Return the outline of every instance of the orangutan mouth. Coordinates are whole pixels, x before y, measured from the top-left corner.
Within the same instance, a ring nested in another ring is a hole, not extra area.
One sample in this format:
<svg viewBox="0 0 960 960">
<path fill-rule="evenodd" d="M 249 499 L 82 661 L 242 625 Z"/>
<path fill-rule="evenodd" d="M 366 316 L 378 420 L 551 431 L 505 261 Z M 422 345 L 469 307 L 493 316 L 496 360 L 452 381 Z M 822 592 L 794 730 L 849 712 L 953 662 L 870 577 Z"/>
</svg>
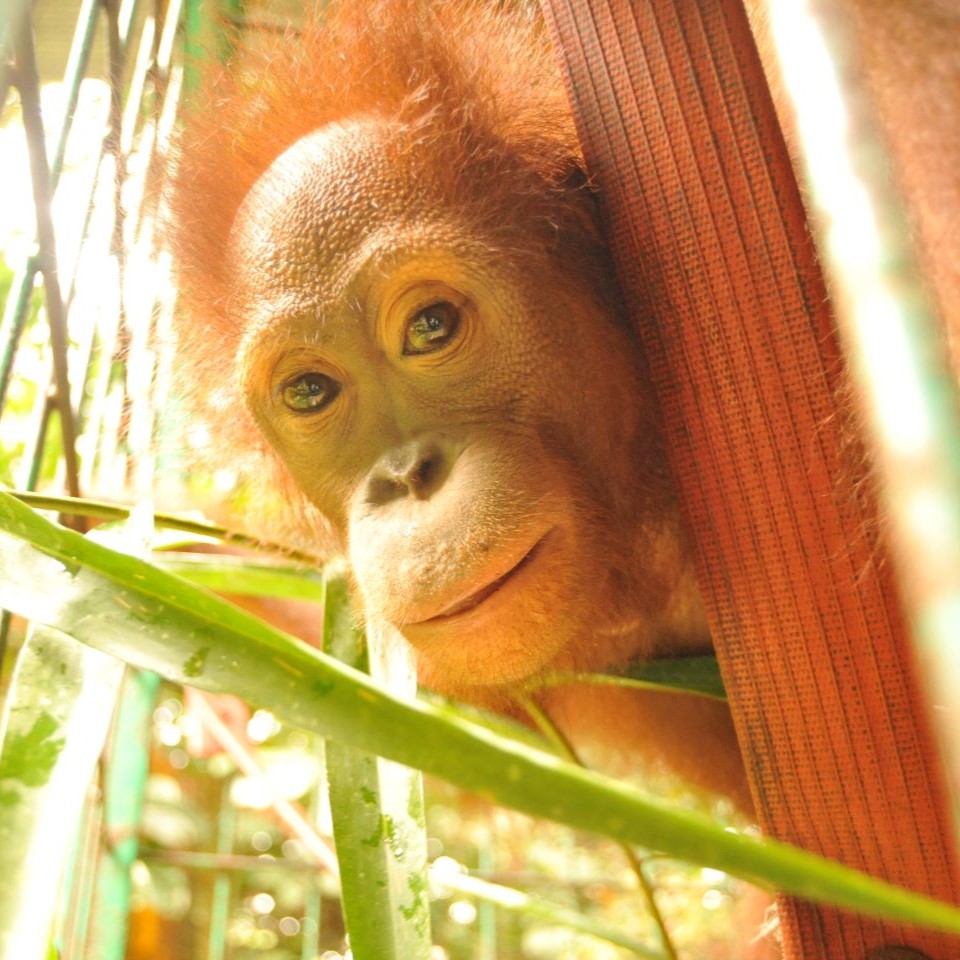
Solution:
<svg viewBox="0 0 960 960">
<path fill-rule="evenodd" d="M 536 541 L 530 549 L 515 565 L 502 575 L 493 581 L 447 609 L 441 613 L 422 622 L 426 624 L 440 621 L 457 616 L 472 610 L 496 593 L 510 581 L 523 569 L 528 566 L 539 552 L 542 546 L 549 536 L 549 532 Z"/>
</svg>

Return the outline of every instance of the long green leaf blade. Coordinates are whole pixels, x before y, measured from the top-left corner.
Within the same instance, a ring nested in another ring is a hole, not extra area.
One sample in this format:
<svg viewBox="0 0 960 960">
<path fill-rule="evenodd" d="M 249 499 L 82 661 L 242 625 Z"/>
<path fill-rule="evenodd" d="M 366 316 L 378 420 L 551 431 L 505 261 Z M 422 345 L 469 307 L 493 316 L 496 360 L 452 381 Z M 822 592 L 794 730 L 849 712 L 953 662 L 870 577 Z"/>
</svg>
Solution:
<svg viewBox="0 0 960 960">
<path fill-rule="evenodd" d="M 154 561 L 156 566 L 198 585 L 217 592 L 315 601 L 320 602 L 323 596 L 323 577 L 318 571 L 295 566 L 251 561 L 245 558 L 217 555 L 194 555 L 178 553 L 159 555 Z"/>
<path fill-rule="evenodd" d="M 726 700 L 726 694 L 716 658 L 712 656 L 697 656 L 685 658 L 668 658 L 631 664 L 623 674 L 604 674 L 584 673 L 556 674 L 546 678 L 541 684 L 534 685 L 531 689 L 536 691 L 539 687 L 555 686 L 580 683 L 650 690 L 669 690 L 702 696 L 721 701 Z"/>
<path fill-rule="evenodd" d="M 172 679 L 215 692 L 232 692 L 256 704 L 268 704 L 281 719 L 354 747 L 382 755 L 433 774 L 509 807 L 774 886 L 789 894 L 960 934 L 960 909 L 899 888 L 793 848 L 724 831 L 704 817 L 673 809 L 669 804 L 619 782 L 582 770 L 523 743 L 509 740 L 447 708 L 397 698 L 358 673 L 284 635 L 229 604 L 143 562 L 110 551 L 48 521 L 7 495 L 0 494 L 0 528 L 13 536 L 0 538 L 0 605 L 66 631 L 90 645 Z"/>
</svg>

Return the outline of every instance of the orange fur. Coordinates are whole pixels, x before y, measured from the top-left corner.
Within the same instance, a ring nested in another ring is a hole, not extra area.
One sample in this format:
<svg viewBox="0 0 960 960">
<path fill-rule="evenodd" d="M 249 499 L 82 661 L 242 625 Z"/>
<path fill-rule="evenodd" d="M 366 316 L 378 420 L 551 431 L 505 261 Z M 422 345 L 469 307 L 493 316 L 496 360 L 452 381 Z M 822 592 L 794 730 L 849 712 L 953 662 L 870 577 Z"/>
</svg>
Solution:
<svg viewBox="0 0 960 960">
<path fill-rule="evenodd" d="M 602 669 L 637 656 L 691 652 L 707 641 L 636 345 L 626 327 L 599 231 L 564 90 L 541 27 L 525 6 L 452 0 L 346 2 L 327 19 L 310 21 L 301 35 L 266 41 L 208 84 L 182 137 L 169 218 L 181 298 L 181 380 L 199 399 L 230 462 L 250 451 L 289 507 L 283 520 L 277 505 L 264 524 L 316 547 L 348 551 L 369 616 L 394 622 L 420 651 L 423 677 L 441 689 L 503 707 L 518 683 L 554 669 Z M 908 203 L 920 257 L 943 315 L 960 323 L 959 168 L 951 155 L 960 125 L 960 59 L 956 54 L 958 16 L 944 5 L 845 0 L 841 5 L 858 35 L 863 83 L 873 94 Z M 722 707 L 653 694 L 635 698 L 567 687 L 544 695 L 544 704 L 573 738 L 611 739 L 749 805 L 732 727 Z M 406 288 L 413 282 L 442 287 L 441 303 L 462 306 L 470 339 L 463 351 L 426 359 L 395 355 Z M 283 410 L 283 388 L 305 373 L 337 379 L 335 412 L 307 418 Z M 480 610 L 518 568 L 529 588 L 503 615 L 477 619 L 461 602 L 481 593 Z M 499 341 L 518 345 L 503 363 Z M 552 535 L 552 556 L 535 552 Z"/>
<path fill-rule="evenodd" d="M 178 146 L 180 161 L 175 175 L 168 220 L 168 236 L 173 245 L 181 307 L 191 322 L 179 330 L 184 388 L 212 383 L 226 352 L 236 348 L 239 331 L 226 314 L 232 291 L 224 257 L 238 208 L 258 179 L 285 150 L 312 131 L 353 117 L 371 115 L 395 118 L 413 128 L 405 149 L 435 149 L 438 159 L 432 171 L 455 204 L 475 218 L 486 218 L 506 233 L 521 215 L 542 219 L 546 227 L 578 243 L 574 256 L 586 256 L 598 275 L 610 277 L 594 224 L 581 203 L 571 204 L 566 180 L 582 168 L 580 152 L 561 81 L 539 21 L 527 11 L 459 2 L 430 5 L 418 0 L 380 0 L 373 3 L 344 3 L 329 17 L 308 20 L 302 33 L 264 39 L 227 68 L 210 76 L 189 113 Z M 249 444 L 251 432 L 237 405 L 217 423 Z M 465 163 L 474 173 L 468 180 L 457 174 Z"/>
<path fill-rule="evenodd" d="M 548 669 L 603 669 L 642 653 L 702 650 L 706 637 L 636 344 L 624 321 L 612 269 L 600 238 L 566 97 L 542 27 L 525 7 L 414 0 L 382 0 L 373 4 L 344 4 L 327 20 L 308 23 L 302 35 L 264 43 L 210 82 L 182 137 L 169 218 L 180 284 L 180 378 L 205 405 L 223 453 L 231 460 L 252 449 L 270 467 L 303 539 L 349 551 L 367 615 L 395 622 L 420 651 L 423 677 L 432 686 L 489 703 L 505 703 L 512 683 Z M 408 233 L 414 248 L 437 234 L 449 239 L 450 252 L 402 268 L 417 281 L 440 282 L 464 303 L 474 359 L 467 364 L 456 351 L 436 365 L 393 356 L 382 339 L 363 362 L 336 343 L 357 340 L 353 322 L 369 312 L 391 328 L 396 292 L 377 266 L 348 269 L 381 290 L 372 308 L 330 290 L 324 270 L 345 269 L 387 228 L 397 234 L 387 260 L 402 259 Z M 482 621 L 439 629 L 435 615 L 511 568 L 545 530 L 552 538 L 524 592 Z M 334 371 L 344 386 L 337 415 L 292 419 L 278 402 L 273 379 L 277 367 Z M 442 448 L 443 483 L 425 495 L 379 502 L 392 463 L 425 437 Z M 658 728 L 687 757 L 699 730 L 672 712 Z M 255 320 L 264 305 L 284 301 L 292 324 Z M 333 164 L 339 187 L 321 179 L 308 195 L 300 184 Z M 576 724 L 577 709 L 565 692 L 556 708 Z M 281 522 L 276 507 L 265 521 L 274 534 Z M 735 758 L 732 730 L 725 724 L 723 738 Z M 334 337 L 333 349 L 321 346 L 320 332 Z"/>
<path fill-rule="evenodd" d="M 436 152 L 431 174 L 453 207 L 490 228 L 507 257 L 515 247 L 529 248 L 529 238 L 510 235 L 514 224 L 538 222 L 543 245 L 564 242 L 570 267 L 590 278 L 592 294 L 616 314 L 615 280 L 595 224 L 593 199 L 583 182 L 579 148 L 560 78 L 540 22 L 528 8 L 458 2 L 430 5 L 418 0 L 379 0 L 373 3 L 348 3 L 307 22 L 300 35 L 263 37 L 225 69 L 210 75 L 188 114 L 178 144 L 166 231 L 174 250 L 180 316 L 189 318 L 178 326 L 177 390 L 210 426 L 225 464 L 252 478 L 263 499 L 258 512 L 270 514 L 260 529 L 252 517 L 254 532 L 327 554 L 342 547 L 326 520 L 302 494 L 252 423 L 239 396 L 222 377 L 224 358 L 235 354 L 242 329 L 228 316 L 233 289 L 225 253 L 239 207 L 255 183 L 283 152 L 311 131 L 358 116 L 390 117 L 409 126 L 409 138 L 395 146 L 398 152 Z M 464 165 L 473 172 L 469 179 L 459 175 Z"/>
</svg>

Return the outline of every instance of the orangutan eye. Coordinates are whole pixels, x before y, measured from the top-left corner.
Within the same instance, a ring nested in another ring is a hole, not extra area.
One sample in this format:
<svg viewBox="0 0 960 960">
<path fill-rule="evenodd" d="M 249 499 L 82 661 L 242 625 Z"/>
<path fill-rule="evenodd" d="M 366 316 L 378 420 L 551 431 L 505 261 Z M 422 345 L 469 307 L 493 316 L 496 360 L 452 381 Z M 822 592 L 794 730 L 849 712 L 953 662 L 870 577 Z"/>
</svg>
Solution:
<svg viewBox="0 0 960 960">
<path fill-rule="evenodd" d="M 451 341 L 459 329 L 461 318 L 460 309 L 449 301 L 439 301 L 422 309 L 411 318 L 406 329 L 403 350 L 403 355 L 419 355 L 428 354 L 440 349 Z"/>
<path fill-rule="evenodd" d="M 288 380 L 282 387 L 282 398 L 285 405 L 291 410 L 298 413 L 312 413 L 321 410 L 330 404 L 340 392 L 341 384 L 327 375 L 317 372 L 308 372 Z"/>
</svg>

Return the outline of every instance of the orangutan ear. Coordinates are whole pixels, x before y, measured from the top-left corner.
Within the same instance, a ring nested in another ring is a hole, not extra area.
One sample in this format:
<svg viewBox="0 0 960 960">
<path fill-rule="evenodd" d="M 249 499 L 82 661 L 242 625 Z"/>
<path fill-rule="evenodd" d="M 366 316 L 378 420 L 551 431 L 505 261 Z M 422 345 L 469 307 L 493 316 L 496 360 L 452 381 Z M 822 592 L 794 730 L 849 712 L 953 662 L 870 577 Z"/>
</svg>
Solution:
<svg viewBox="0 0 960 960">
<path fill-rule="evenodd" d="M 558 182 L 558 189 L 564 196 L 569 208 L 574 214 L 575 229 L 580 236 L 581 241 L 603 244 L 604 230 L 600 191 L 579 157 L 570 157 L 569 165 Z"/>
<path fill-rule="evenodd" d="M 564 189 L 571 192 L 582 191 L 592 192 L 593 190 L 589 177 L 581 161 L 577 158 L 572 158 L 569 167 L 562 180 L 562 185 Z"/>
</svg>

